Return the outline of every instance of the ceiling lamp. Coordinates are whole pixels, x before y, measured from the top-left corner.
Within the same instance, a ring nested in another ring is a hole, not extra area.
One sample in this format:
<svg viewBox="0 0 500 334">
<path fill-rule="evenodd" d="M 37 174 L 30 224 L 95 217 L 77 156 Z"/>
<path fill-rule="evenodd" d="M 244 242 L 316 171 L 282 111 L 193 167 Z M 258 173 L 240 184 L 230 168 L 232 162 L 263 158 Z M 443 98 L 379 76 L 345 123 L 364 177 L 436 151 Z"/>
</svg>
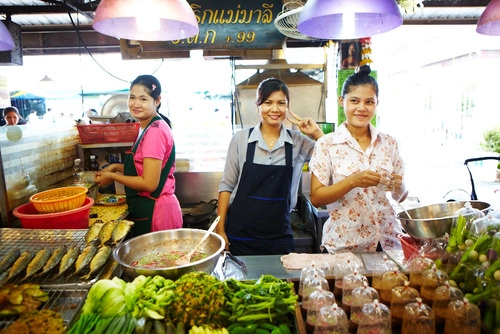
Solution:
<svg viewBox="0 0 500 334">
<path fill-rule="evenodd" d="M 9 51 L 15 48 L 15 44 L 12 37 L 12 36 L 10 32 L 3 22 L 0 21 L 0 51 Z"/>
<path fill-rule="evenodd" d="M 308 0 L 305 5 L 300 15 L 298 25 L 298 31 L 306 35 L 317 38 L 338 40 L 355 39 L 371 36 L 392 30 L 401 25 L 403 21 L 399 7 L 395 0 Z"/>
<path fill-rule="evenodd" d="M 95 12 L 93 28 L 100 33 L 122 39 L 146 41 L 163 41 L 184 39 L 198 34 L 199 29 L 195 14 L 186 0 L 102 0 L 99 4 Z"/>
<path fill-rule="evenodd" d="M 487 6 L 484 11 L 480 17 L 476 28 L 476 32 L 486 35 L 500 35 L 500 0 L 492 0 Z"/>
</svg>

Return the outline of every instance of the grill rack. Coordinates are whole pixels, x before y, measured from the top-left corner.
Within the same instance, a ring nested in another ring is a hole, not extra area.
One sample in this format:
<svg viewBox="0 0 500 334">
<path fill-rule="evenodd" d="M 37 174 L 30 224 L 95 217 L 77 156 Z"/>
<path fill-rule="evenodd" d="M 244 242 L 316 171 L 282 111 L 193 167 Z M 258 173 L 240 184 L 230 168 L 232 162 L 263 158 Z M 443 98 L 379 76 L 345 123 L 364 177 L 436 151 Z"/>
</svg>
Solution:
<svg viewBox="0 0 500 334">
<path fill-rule="evenodd" d="M 68 288 L 68 286 L 54 287 L 43 287 L 41 288 L 49 294 L 49 300 L 43 304 L 40 310 L 51 310 L 60 313 L 67 328 L 69 328 L 70 324 L 74 321 L 81 307 L 82 307 L 88 293 L 88 288 L 80 287 L 76 287 Z M 9 316 L 11 317 L 0 318 L 0 329 L 3 329 L 7 327 L 19 317 L 15 316 Z"/>
<path fill-rule="evenodd" d="M 48 230 L 30 229 L 2 228 L 0 231 L 0 259 L 13 250 L 17 249 L 21 251 L 31 251 L 34 255 L 41 249 L 46 248 L 54 250 L 58 247 L 65 245 L 68 247 L 77 246 L 83 251 L 86 246 L 85 235 L 88 229 L 78 230 Z M 33 276 L 28 280 L 20 282 L 25 274 L 23 273 L 8 283 L 27 283 L 27 282 L 46 285 L 55 284 L 93 284 L 97 279 L 102 278 L 103 274 L 108 271 L 110 266 L 116 266 L 116 263 L 111 256 L 101 270 L 95 275 L 86 280 L 81 277 L 71 275 L 71 271 L 59 278 L 55 278 L 56 273 L 52 273 L 42 276 Z M 0 284 L 5 280 L 8 274 L 8 270 L 0 274 Z"/>
<path fill-rule="evenodd" d="M 55 278 L 56 273 L 51 273 L 45 276 L 39 277 L 35 276 L 23 282 L 24 272 L 8 283 L 16 284 L 31 283 L 39 284 L 42 289 L 49 293 L 49 300 L 41 305 L 40 310 L 50 310 L 58 312 L 62 315 L 66 327 L 69 328 L 77 316 L 85 300 L 89 290 L 93 283 L 99 279 L 104 278 L 109 278 L 114 271 L 118 268 L 117 262 L 111 256 L 101 270 L 95 275 L 86 281 L 82 277 L 76 276 L 71 276 L 71 271 L 66 275 L 59 278 Z M 78 246 L 82 251 L 86 246 L 85 236 L 88 229 L 76 230 L 50 230 L 15 228 L 0 228 L 0 260 L 11 251 L 18 248 L 21 252 L 29 250 L 34 254 L 42 248 L 47 248 L 54 250 L 60 246 L 66 245 L 68 248 L 72 246 Z M 7 327 L 19 317 L 17 316 L 12 316 L 10 317 L 0 318 L 0 330 Z M 0 273 L 0 286 L 4 282 L 9 270 L 7 270 L 3 273 Z"/>
</svg>

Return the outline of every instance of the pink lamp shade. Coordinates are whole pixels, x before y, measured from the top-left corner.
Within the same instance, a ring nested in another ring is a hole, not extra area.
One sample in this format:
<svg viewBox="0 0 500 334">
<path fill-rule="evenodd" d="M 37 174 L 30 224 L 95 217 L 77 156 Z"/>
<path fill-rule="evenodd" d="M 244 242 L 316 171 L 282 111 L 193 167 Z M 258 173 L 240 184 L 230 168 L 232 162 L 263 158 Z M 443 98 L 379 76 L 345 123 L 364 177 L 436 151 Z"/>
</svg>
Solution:
<svg viewBox="0 0 500 334">
<path fill-rule="evenodd" d="M 487 6 L 477 22 L 476 32 L 486 35 L 500 35 L 500 0 L 492 0 Z"/>
<path fill-rule="evenodd" d="M 159 41 L 178 40 L 194 36 L 200 32 L 195 14 L 186 0 L 102 0 L 96 9 L 93 26 L 95 30 L 103 34 L 123 39 L 149 41 Z"/>
<path fill-rule="evenodd" d="M 354 39 L 368 37 L 389 31 L 398 27 L 403 23 L 399 7 L 395 0 L 308 0 L 304 6 L 299 18 L 297 30 L 303 34 L 316 38 L 339 40 Z"/>
<path fill-rule="evenodd" d="M 13 49 L 14 49 L 15 45 L 11 33 L 2 21 L 0 21 L 0 51 L 9 51 Z"/>
</svg>

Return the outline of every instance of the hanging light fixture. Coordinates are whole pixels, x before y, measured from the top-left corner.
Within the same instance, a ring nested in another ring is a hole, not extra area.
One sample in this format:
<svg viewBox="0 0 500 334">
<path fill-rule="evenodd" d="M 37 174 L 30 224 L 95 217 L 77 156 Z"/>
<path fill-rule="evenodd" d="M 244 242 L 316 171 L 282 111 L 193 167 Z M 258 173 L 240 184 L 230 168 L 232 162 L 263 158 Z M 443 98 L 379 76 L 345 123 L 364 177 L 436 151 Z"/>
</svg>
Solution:
<svg viewBox="0 0 500 334">
<path fill-rule="evenodd" d="M 403 21 L 399 7 L 395 0 L 308 0 L 304 6 L 299 18 L 297 29 L 303 34 L 313 37 L 323 39 L 341 40 L 363 38 L 389 31 L 396 28 L 401 25 Z"/>
<path fill-rule="evenodd" d="M 0 51 L 9 51 L 15 48 L 15 44 L 12 37 L 12 36 L 10 32 L 3 22 L 0 21 Z"/>
<path fill-rule="evenodd" d="M 500 0 L 492 0 L 487 6 L 477 22 L 476 32 L 486 35 L 500 35 Z"/>
<path fill-rule="evenodd" d="M 187 38 L 198 34 L 199 29 L 195 14 L 186 0 L 101 0 L 96 10 L 94 19 L 93 28 L 100 33 L 110 36 L 123 39 L 147 41 L 158 41 L 177 40 Z"/>
</svg>

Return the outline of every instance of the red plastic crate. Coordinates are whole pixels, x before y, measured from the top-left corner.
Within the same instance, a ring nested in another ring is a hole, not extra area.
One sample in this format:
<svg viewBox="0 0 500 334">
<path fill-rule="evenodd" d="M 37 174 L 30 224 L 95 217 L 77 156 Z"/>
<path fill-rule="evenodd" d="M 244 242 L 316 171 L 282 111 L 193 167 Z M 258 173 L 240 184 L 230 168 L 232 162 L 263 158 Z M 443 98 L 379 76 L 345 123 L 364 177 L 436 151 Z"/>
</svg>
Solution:
<svg viewBox="0 0 500 334">
<path fill-rule="evenodd" d="M 112 143 L 117 142 L 133 142 L 136 140 L 140 124 L 141 123 L 113 123 L 111 124 L 101 124 L 79 125 L 77 127 L 82 144 Z"/>
</svg>

